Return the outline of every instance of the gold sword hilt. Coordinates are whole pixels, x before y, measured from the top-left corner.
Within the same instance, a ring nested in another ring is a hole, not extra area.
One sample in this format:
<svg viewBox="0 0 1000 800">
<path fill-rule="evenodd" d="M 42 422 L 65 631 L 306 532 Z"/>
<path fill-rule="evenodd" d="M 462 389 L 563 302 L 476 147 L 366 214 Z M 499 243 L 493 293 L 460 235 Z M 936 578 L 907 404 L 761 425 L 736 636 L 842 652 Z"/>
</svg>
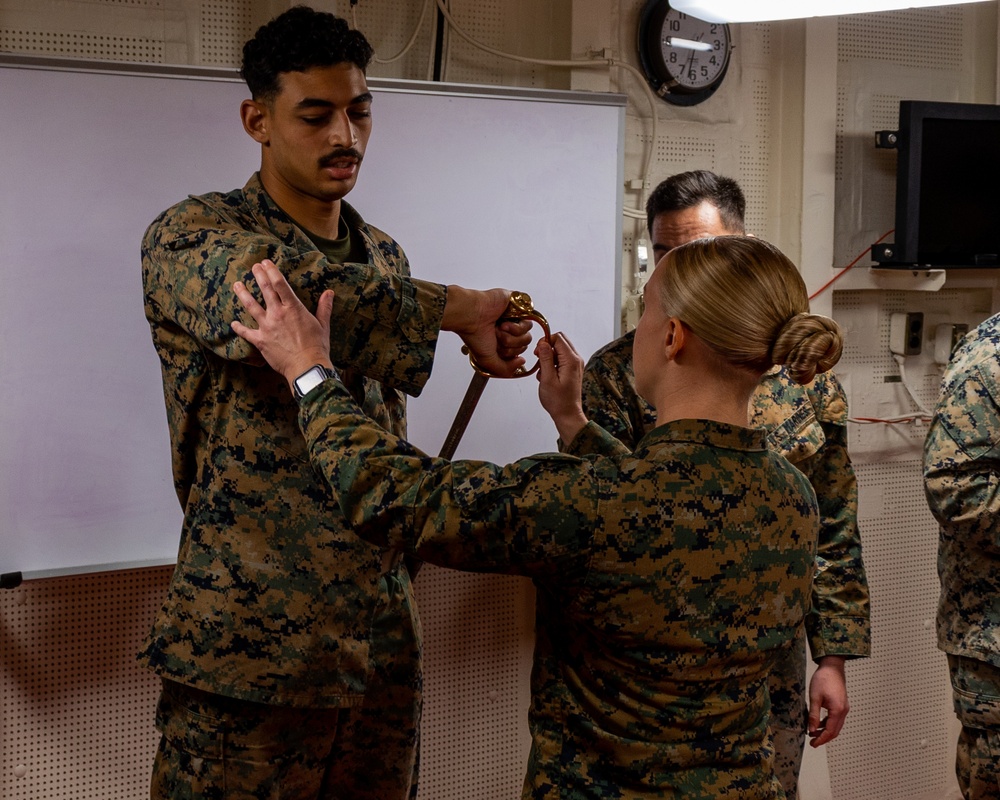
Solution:
<svg viewBox="0 0 1000 800">
<path fill-rule="evenodd" d="M 534 308 L 530 295 L 524 292 L 514 291 L 510 296 L 507 308 L 497 321 L 516 321 L 529 320 L 538 323 L 542 327 L 546 341 L 551 344 L 551 334 L 549 324 L 545 317 Z M 462 352 L 469 356 L 470 362 L 474 370 L 485 377 L 498 378 L 508 377 L 491 372 L 482 367 L 478 362 L 467 346 L 462 346 Z M 527 370 L 519 366 L 511 377 L 517 378 L 529 376 L 539 369 L 540 362 L 536 362 L 532 368 Z"/>
</svg>

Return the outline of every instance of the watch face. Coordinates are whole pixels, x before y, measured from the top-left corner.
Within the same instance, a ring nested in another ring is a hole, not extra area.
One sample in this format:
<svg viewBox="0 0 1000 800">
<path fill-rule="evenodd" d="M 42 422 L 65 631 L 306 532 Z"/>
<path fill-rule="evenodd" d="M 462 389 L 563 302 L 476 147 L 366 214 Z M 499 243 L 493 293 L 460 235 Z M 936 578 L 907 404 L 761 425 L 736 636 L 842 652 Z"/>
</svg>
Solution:
<svg viewBox="0 0 1000 800">
<path fill-rule="evenodd" d="M 721 84 L 728 68 L 731 44 L 729 29 L 726 24 L 707 22 L 672 9 L 665 0 L 650 0 L 643 13 L 639 34 L 639 51 L 644 70 L 656 90 L 665 99 L 676 104 L 689 105 L 706 100 Z"/>
<path fill-rule="evenodd" d="M 301 398 L 329 378 L 329 374 L 320 364 L 312 367 L 294 380 L 295 393 L 297 397 Z"/>
</svg>

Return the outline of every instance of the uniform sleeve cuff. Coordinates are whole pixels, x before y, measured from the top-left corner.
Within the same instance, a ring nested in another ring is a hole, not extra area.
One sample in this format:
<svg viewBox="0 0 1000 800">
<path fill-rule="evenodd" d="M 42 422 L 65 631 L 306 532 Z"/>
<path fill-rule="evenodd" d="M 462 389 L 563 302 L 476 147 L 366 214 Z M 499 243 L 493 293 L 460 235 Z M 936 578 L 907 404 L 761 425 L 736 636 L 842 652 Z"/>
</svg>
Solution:
<svg viewBox="0 0 1000 800">
<path fill-rule="evenodd" d="M 604 455 L 611 456 L 628 454 L 629 450 L 618 440 L 598 425 L 592 421 L 588 421 L 573 440 L 568 445 L 560 439 L 559 444 L 560 452 L 575 456 L 594 455 Z"/>
<path fill-rule="evenodd" d="M 808 638 L 811 656 L 814 661 L 829 655 L 841 656 L 848 659 L 866 657 L 870 656 L 870 621 L 863 617 L 846 617 L 818 620 L 814 617 L 807 620 Z"/>
</svg>

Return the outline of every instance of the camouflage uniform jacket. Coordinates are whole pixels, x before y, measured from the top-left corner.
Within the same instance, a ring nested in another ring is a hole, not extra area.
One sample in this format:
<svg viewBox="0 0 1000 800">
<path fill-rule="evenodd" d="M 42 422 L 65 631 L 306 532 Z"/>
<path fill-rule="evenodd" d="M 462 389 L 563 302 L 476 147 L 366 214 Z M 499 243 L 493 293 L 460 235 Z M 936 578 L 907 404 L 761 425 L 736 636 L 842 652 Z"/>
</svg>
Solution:
<svg viewBox="0 0 1000 800">
<path fill-rule="evenodd" d="M 751 400 L 750 425 L 767 430 L 769 444 L 802 471 L 810 480 L 817 495 L 821 520 L 817 545 L 816 571 L 812 591 L 812 609 L 805 622 L 812 658 L 817 659 L 827 654 L 858 658 L 870 654 L 870 625 L 869 594 L 857 521 L 857 483 L 847 448 L 847 404 L 842 387 L 832 374 L 821 374 L 805 388 L 791 380 L 783 370 L 774 370 L 765 375 Z M 632 448 L 657 423 L 654 409 L 636 393 L 632 365 L 633 331 L 597 351 L 587 363 L 583 389 L 584 409 L 588 417 Z"/>
<path fill-rule="evenodd" d="M 402 545 L 420 558 L 445 567 L 531 576 L 537 588 L 536 638 L 529 717 L 532 741 L 524 798 L 770 798 L 781 796 L 771 768 L 766 675 L 776 652 L 789 644 L 807 609 L 818 517 L 813 490 L 799 471 L 767 448 L 764 432 L 688 419 L 660 427 L 645 437 L 633 454 L 591 422 L 569 448 L 592 456 L 552 453 L 525 458 L 506 466 L 429 457 L 366 420 L 337 381 L 328 381 L 304 400 L 301 420 L 313 461 L 329 480 L 348 518 L 359 534 L 382 544 Z"/>
<path fill-rule="evenodd" d="M 351 389 L 371 418 L 400 433 L 405 433 L 403 391 L 417 393 L 429 375 L 445 299 L 445 287 L 410 279 L 408 263 L 398 245 L 342 202 L 342 216 L 367 248 L 368 264 L 331 264 L 268 196 L 255 174 L 242 190 L 190 197 L 164 212 L 148 227 L 142 245 L 145 310 L 161 365 L 172 450 L 175 489 L 184 512 L 177 567 L 140 659 L 162 676 L 215 693 L 279 705 L 331 707 L 359 704 L 364 692 L 382 551 L 350 533 L 322 477 L 312 468 L 297 422 L 297 407 L 283 378 L 269 369 L 255 350 L 231 331 L 230 322 L 243 311 L 230 285 L 249 278 L 253 262 L 272 258 L 310 308 L 327 287 L 336 291 L 331 358 L 372 378 L 351 377 Z M 399 625 L 413 625 L 415 620 L 400 612 Z"/>
<path fill-rule="evenodd" d="M 942 380 L 940 397 L 924 446 L 924 484 L 929 507 L 940 525 L 938 564 L 941 589 L 937 623 L 938 646 L 949 654 L 974 658 L 1000 667 L 1000 442 L 1000 315 L 996 315 L 968 334 L 953 354 Z"/>
</svg>

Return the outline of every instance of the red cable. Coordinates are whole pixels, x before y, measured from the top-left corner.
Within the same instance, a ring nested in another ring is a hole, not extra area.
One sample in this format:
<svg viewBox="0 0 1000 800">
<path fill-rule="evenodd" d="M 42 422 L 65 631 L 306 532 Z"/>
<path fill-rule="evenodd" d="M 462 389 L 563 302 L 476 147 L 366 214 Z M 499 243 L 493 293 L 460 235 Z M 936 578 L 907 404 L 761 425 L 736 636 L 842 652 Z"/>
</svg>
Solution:
<svg viewBox="0 0 1000 800">
<path fill-rule="evenodd" d="M 810 301 L 815 298 L 823 292 L 852 268 L 872 249 L 869 247 L 858 255 L 848 266 L 844 268 L 834 276 L 826 283 L 815 292 L 808 297 Z M 887 237 L 894 232 L 894 229 L 890 229 L 877 240 L 872 246 L 877 245 Z"/>
<path fill-rule="evenodd" d="M 929 421 L 933 419 L 930 415 L 916 414 L 911 417 L 897 420 L 871 417 L 850 417 L 848 421 L 857 423 L 901 424 L 911 424 L 918 421 Z"/>
</svg>

